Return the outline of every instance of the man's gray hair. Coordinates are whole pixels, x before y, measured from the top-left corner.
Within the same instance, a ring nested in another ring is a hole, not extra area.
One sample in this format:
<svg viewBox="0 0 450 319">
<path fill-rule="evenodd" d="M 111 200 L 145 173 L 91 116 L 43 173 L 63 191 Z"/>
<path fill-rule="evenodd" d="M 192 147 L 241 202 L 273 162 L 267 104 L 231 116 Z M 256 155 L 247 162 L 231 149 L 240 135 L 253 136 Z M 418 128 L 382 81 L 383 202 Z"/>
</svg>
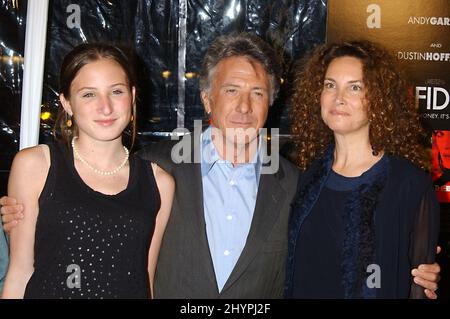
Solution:
<svg viewBox="0 0 450 319">
<path fill-rule="evenodd" d="M 265 42 L 255 34 L 244 32 L 245 33 L 225 35 L 218 37 L 210 46 L 205 55 L 199 77 L 201 91 L 209 92 L 214 72 L 217 65 L 221 60 L 230 57 L 237 57 L 242 56 L 247 57 L 261 64 L 264 68 L 270 78 L 270 104 L 272 104 L 276 97 L 280 87 L 281 69 L 275 51 Z"/>
</svg>

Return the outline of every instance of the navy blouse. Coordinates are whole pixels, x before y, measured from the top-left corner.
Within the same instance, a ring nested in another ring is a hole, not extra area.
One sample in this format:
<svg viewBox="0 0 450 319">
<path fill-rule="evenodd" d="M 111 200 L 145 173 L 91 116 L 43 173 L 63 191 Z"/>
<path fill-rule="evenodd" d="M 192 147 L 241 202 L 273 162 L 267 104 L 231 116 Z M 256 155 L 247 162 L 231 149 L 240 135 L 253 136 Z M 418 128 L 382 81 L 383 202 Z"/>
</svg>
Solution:
<svg viewBox="0 0 450 319">
<path fill-rule="evenodd" d="M 369 170 L 359 178 L 345 178 L 334 173 L 331 169 L 334 149 L 330 147 L 325 154 L 311 165 L 300 177 L 296 199 L 293 204 L 289 225 L 289 246 L 286 277 L 285 294 L 286 298 L 424 298 L 423 289 L 415 284 L 410 273 L 411 269 L 423 263 L 433 263 L 439 232 L 439 205 L 429 176 L 407 160 L 387 154 Z M 373 264 L 378 268 L 374 273 Z"/>
<path fill-rule="evenodd" d="M 359 177 L 345 177 L 331 170 L 323 189 L 311 212 L 305 220 L 297 239 L 295 255 L 295 262 L 293 298 L 337 298 L 341 299 L 345 297 L 344 290 L 342 283 L 341 263 L 343 256 L 343 250 L 345 215 L 345 204 L 352 192 L 362 184 L 368 182 L 379 173 L 387 157 L 382 157 L 375 165 Z M 311 276 L 312 273 L 319 273 L 321 276 Z"/>
</svg>

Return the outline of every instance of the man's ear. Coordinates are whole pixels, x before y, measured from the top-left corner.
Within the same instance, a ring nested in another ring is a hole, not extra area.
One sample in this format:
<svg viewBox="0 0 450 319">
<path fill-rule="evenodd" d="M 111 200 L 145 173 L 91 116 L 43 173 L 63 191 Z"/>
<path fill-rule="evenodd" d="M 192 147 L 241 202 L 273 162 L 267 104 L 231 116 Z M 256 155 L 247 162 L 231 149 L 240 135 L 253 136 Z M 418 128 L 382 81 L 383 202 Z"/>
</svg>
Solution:
<svg viewBox="0 0 450 319">
<path fill-rule="evenodd" d="M 201 91 L 201 99 L 205 109 L 206 113 L 209 114 L 211 113 L 211 105 L 209 95 L 206 91 Z"/>
<path fill-rule="evenodd" d="M 71 117 L 73 114 L 71 107 L 70 102 L 70 101 L 65 98 L 64 94 L 61 93 L 59 96 L 59 101 L 60 99 L 61 104 L 68 115 L 69 114 Z"/>
</svg>

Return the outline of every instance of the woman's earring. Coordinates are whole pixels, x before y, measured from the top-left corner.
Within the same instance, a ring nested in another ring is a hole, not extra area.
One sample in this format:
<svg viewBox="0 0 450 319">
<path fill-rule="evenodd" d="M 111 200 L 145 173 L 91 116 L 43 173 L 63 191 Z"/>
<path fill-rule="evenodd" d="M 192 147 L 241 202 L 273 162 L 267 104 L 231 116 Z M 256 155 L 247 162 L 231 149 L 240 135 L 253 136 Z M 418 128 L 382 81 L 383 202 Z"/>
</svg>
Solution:
<svg viewBox="0 0 450 319">
<path fill-rule="evenodd" d="M 131 115 L 130 120 L 130 122 L 133 122 L 134 118 L 134 115 Z"/>
<path fill-rule="evenodd" d="M 72 125 L 72 117 L 71 115 L 67 115 L 66 126 L 70 128 Z"/>
<path fill-rule="evenodd" d="M 372 155 L 374 156 L 378 156 L 379 154 L 380 153 L 372 148 Z"/>
</svg>

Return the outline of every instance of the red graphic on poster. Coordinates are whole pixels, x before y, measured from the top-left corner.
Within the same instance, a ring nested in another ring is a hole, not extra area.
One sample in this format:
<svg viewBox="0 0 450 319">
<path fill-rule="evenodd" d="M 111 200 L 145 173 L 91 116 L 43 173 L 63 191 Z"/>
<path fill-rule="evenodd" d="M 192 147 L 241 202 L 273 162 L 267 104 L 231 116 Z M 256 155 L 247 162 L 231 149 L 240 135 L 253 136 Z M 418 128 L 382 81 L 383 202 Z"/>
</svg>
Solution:
<svg viewBox="0 0 450 319">
<path fill-rule="evenodd" d="M 438 198 L 440 202 L 444 202 L 449 203 L 450 201 L 450 131 L 434 130 L 432 136 L 432 174 L 433 182 L 437 191 Z"/>
</svg>

